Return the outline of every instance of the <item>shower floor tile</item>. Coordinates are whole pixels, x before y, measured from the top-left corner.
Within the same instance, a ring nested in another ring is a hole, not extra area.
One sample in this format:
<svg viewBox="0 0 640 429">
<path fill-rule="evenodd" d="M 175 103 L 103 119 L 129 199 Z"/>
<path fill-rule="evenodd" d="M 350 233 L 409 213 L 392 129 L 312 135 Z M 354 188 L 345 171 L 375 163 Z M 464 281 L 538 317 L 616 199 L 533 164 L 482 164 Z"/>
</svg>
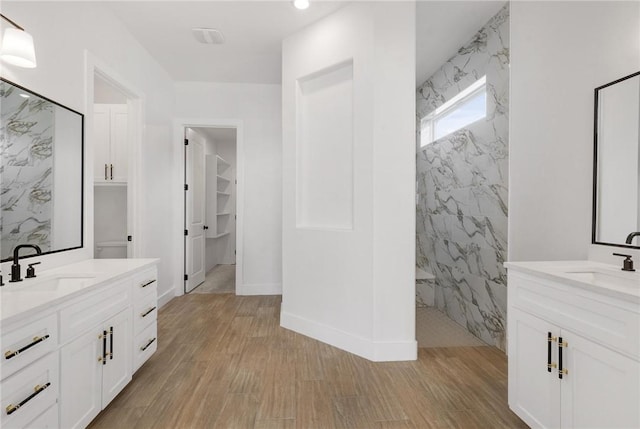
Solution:
<svg viewBox="0 0 640 429">
<path fill-rule="evenodd" d="M 416 310 L 416 336 L 419 348 L 454 347 L 479 346 L 487 346 L 484 342 L 474 336 L 461 326 L 449 318 L 443 313 L 432 307 L 418 307 Z"/>
</svg>

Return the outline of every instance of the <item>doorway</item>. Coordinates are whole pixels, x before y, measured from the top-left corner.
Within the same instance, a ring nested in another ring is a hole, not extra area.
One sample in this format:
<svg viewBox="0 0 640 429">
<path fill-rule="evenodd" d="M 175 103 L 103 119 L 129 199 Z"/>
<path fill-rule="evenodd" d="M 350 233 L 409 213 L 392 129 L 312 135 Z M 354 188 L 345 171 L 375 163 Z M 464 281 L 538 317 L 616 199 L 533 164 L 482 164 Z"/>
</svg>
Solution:
<svg viewBox="0 0 640 429">
<path fill-rule="evenodd" d="M 184 252 L 185 256 L 185 293 L 235 293 L 236 291 L 237 213 L 238 131 L 236 127 L 192 127 L 184 127 L 185 147 L 185 187 L 185 226 Z"/>
<path fill-rule="evenodd" d="M 94 70 L 93 83 L 93 98 L 91 116 L 92 126 L 90 130 L 93 143 L 93 158 L 94 172 L 93 176 L 94 192 L 94 246 L 93 250 L 95 259 L 120 259 L 133 257 L 134 204 L 133 200 L 135 155 L 133 150 L 135 137 L 135 116 L 132 110 L 134 100 L 119 85 L 100 72 Z"/>
</svg>

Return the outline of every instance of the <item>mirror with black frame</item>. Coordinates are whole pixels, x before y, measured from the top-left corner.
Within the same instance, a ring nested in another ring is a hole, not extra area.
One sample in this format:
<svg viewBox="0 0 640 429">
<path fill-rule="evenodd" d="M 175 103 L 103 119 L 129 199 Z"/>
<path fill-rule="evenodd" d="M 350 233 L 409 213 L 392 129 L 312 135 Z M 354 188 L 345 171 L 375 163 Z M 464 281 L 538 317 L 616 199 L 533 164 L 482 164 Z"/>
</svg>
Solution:
<svg viewBox="0 0 640 429">
<path fill-rule="evenodd" d="M 595 89 L 594 158 L 594 189 L 592 243 L 606 245 L 634 248 L 640 248 L 640 72 L 636 72 L 599 87 Z"/>
<path fill-rule="evenodd" d="M 1 205 L 0 220 L 0 255 L 3 262 L 11 259 L 13 250 L 18 244 L 31 244 L 39 246 L 44 254 L 52 253 L 81 248 L 83 244 L 83 134 L 84 118 L 82 114 L 0 77 L 0 174 L 1 188 L 0 201 Z"/>
</svg>

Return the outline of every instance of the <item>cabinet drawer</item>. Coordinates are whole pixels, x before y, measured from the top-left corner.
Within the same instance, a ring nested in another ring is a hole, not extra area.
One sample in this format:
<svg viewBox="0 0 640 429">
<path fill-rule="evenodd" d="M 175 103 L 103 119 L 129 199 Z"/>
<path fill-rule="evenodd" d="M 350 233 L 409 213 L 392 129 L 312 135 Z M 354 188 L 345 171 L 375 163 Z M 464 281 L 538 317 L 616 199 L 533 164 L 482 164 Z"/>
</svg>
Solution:
<svg viewBox="0 0 640 429">
<path fill-rule="evenodd" d="M 18 371 L 34 361 L 57 348 L 58 340 L 58 327 L 56 314 L 51 315 L 34 321 L 2 335 L 0 342 L 2 346 L 2 356 L 0 360 L 0 380 L 4 379 L 10 375 Z"/>
<path fill-rule="evenodd" d="M 157 299 L 154 293 L 147 297 L 146 297 L 137 304 L 134 309 L 134 336 L 140 334 L 150 323 L 155 323 L 157 318 Z"/>
<path fill-rule="evenodd" d="M 58 418 L 59 414 L 58 406 L 59 405 L 55 404 L 48 409 L 42 414 L 26 425 L 25 429 L 57 429 L 59 426 Z"/>
<path fill-rule="evenodd" d="M 579 334 L 598 343 L 621 352 L 637 360 L 640 353 L 640 314 L 628 310 L 615 305 L 613 301 L 591 292 L 572 286 L 545 279 L 539 279 L 519 273 L 509 273 L 509 304 L 529 313 L 536 315 L 575 333 Z"/>
<path fill-rule="evenodd" d="M 157 324 L 155 322 L 141 333 L 136 336 L 134 342 L 134 372 L 141 367 L 157 349 Z"/>
<path fill-rule="evenodd" d="M 149 294 L 157 295 L 157 272 L 155 267 L 144 271 L 133 276 L 134 300 L 136 302 L 143 297 Z"/>
<path fill-rule="evenodd" d="M 130 305 L 130 280 L 124 280 L 109 286 L 100 292 L 67 307 L 60 311 L 61 343 L 67 342 L 86 331 L 100 324 L 105 320 L 121 311 Z"/>
<path fill-rule="evenodd" d="M 0 391 L 2 392 L 0 426 L 4 429 L 30 427 L 29 423 L 33 421 L 34 416 L 38 416 L 52 406 L 56 405 L 59 387 L 58 380 L 58 353 L 54 352 L 35 362 L 26 368 L 0 383 Z"/>
</svg>

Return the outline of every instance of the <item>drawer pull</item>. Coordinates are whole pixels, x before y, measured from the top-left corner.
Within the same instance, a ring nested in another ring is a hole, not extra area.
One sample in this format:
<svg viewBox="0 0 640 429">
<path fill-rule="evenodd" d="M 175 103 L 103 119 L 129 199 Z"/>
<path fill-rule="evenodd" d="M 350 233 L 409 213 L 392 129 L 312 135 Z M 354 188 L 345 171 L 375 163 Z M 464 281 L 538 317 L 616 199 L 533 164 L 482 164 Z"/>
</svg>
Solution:
<svg viewBox="0 0 640 429">
<path fill-rule="evenodd" d="M 147 282 L 140 285 L 143 289 L 144 288 L 154 283 L 155 281 L 156 283 L 156 279 L 152 279 L 154 280 L 151 280 Z"/>
<path fill-rule="evenodd" d="M 23 406 L 32 399 L 51 385 L 51 383 L 49 382 L 44 385 L 38 385 L 34 387 L 34 393 L 33 393 L 16 405 L 11 404 L 6 407 L 6 411 L 7 415 L 11 415 L 13 413 Z"/>
<path fill-rule="evenodd" d="M 41 342 L 49 338 L 48 334 L 41 337 L 34 337 L 32 342 L 16 351 L 7 351 L 5 354 L 5 359 L 10 359 L 16 356 L 32 347 Z"/>
<path fill-rule="evenodd" d="M 155 306 L 151 308 L 150 309 L 143 313 L 141 313 L 141 317 L 143 318 L 150 314 L 152 312 L 156 309 L 156 306 Z"/>
<path fill-rule="evenodd" d="M 154 339 L 149 340 L 147 344 L 145 346 L 141 347 L 141 351 L 144 351 L 156 341 L 156 338 L 152 338 Z"/>
</svg>

